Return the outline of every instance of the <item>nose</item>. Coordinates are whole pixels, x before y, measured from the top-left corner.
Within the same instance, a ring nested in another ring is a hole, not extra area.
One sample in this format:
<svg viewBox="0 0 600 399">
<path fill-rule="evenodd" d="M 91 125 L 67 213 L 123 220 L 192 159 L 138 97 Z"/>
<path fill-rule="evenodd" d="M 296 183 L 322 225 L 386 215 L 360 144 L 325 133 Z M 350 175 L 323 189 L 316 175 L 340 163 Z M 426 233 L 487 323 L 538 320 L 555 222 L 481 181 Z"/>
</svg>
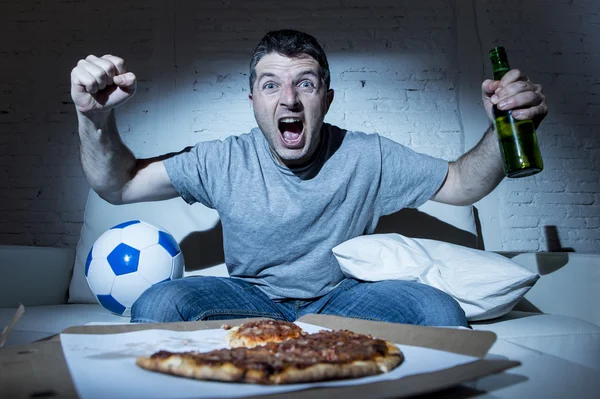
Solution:
<svg viewBox="0 0 600 399">
<path fill-rule="evenodd" d="M 281 91 L 280 104 L 281 105 L 291 109 L 299 108 L 300 103 L 297 91 L 295 85 L 291 84 L 286 84 Z"/>
</svg>

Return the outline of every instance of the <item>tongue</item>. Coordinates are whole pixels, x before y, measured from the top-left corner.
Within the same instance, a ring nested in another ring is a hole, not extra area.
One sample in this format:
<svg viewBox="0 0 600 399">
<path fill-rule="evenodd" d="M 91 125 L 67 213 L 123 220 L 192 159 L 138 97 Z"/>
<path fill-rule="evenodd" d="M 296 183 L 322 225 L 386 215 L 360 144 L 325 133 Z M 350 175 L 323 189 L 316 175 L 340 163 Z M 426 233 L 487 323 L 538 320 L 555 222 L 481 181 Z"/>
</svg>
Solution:
<svg viewBox="0 0 600 399">
<path fill-rule="evenodd" d="M 293 123 L 282 123 L 282 131 L 284 139 L 288 141 L 293 141 L 297 140 L 302 132 L 303 126 L 304 125 L 300 122 L 297 122 Z"/>
<path fill-rule="evenodd" d="M 283 134 L 284 139 L 288 141 L 293 141 L 297 140 L 300 135 L 299 133 L 288 131 L 284 131 Z"/>
</svg>

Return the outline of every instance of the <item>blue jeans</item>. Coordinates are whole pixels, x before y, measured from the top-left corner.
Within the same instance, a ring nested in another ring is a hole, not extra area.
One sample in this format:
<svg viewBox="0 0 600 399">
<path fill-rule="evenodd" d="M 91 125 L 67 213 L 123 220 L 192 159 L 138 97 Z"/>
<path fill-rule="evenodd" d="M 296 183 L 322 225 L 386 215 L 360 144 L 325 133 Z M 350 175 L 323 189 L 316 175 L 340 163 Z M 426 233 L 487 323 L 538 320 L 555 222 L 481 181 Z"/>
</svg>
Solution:
<svg viewBox="0 0 600 399">
<path fill-rule="evenodd" d="M 367 320 L 434 326 L 468 326 L 464 312 L 451 296 L 435 288 L 415 282 L 396 280 L 388 280 L 376 282 L 365 282 L 352 279 L 345 280 L 329 293 L 319 298 L 308 300 L 293 299 L 278 301 L 272 300 L 257 287 L 240 279 L 220 277 L 198 276 L 179 279 L 153 286 L 144 292 L 133 305 L 131 322 L 137 323 L 191 321 L 229 319 L 252 317 L 263 317 L 282 320 L 293 321 L 306 314 L 327 314 Z"/>
</svg>

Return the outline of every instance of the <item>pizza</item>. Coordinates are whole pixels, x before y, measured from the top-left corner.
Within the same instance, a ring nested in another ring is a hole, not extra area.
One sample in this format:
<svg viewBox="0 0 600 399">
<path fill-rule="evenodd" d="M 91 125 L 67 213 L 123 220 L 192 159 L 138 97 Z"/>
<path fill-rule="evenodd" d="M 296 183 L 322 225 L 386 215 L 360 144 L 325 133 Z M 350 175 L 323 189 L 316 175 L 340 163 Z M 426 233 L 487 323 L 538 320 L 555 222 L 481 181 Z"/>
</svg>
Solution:
<svg viewBox="0 0 600 399">
<path fill-rule="evenodd" d="M 229 330 L 226 336 L 226 343 L 230 348 L 243 347 L 250 348 L 258 346 L 263 346 L 270 342 L 281 342 L 293 338 L 297 338 L 306 334 L 299 326 L 291 322 L 276 320 L 265 319 L 265 320 L 250 321 L 234 327 L 228 328 L 229 326 L 226 325 L 222 327 Z"/>
<path fill-rule="evenodd" d="M 261 384 L 286 384 L 355 378 L 389 372 L 403 362 L 404 356 L 397 346 L 390 342 L 367 335 L 354 333 L 346 330 L 322 331 L 312 334 L 308 334 L 278 342 L 268 342 L 264 346 L 228 348 L 201 353 L 197 352 L 179 352 L 160 351 L 148 357 L 139 357 L 135 363 L 143 369 L 196 379 Z"/>
</svg>

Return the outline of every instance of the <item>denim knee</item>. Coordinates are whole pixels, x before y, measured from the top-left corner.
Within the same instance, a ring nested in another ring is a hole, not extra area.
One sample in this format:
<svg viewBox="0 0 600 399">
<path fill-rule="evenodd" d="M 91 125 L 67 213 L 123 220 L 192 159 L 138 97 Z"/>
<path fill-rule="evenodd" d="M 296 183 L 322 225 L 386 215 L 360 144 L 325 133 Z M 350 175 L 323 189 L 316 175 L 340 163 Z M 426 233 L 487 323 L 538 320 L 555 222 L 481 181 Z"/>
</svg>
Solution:
<svg viewBox="0 0 600 399">
<path fill-rule="evenodd" d="M 431 311 L 425 313 L 422 325 L 441 326 L 458 326 L 469 327 L 469 324 L 466 318 L 464 310 L 460 306 L 458 302 L 447 293 L 440 291 L 436 297 L 435 303 L 432 307 Z"/>
<path fill-rule="evenodd" d="M 145 323 L 164 322 L 183 321 L 183 319 L 176 309 L 177 299 L 177 288 L 174 280 L 152 286 L 142 293 L 142 295 L 133 303 L 131 311 L 131 323 Z"/>
</svg>

